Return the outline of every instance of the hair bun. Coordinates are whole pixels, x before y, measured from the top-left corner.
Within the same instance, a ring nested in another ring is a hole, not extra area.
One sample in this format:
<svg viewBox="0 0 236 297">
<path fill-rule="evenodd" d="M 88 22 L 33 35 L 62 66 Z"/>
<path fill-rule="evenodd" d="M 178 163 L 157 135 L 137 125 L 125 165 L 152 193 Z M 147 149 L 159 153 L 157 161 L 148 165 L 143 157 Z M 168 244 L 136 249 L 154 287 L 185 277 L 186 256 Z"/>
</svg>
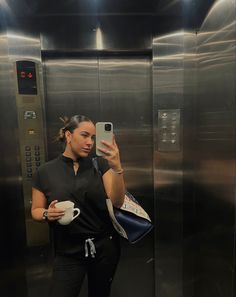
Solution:
<svg viewBox="0 0 236 297">
<path fill-rule="evenodd" d="M 59 119 L 63 122 L 64 126 L 65 126 L 70 123 L 70 119 L 66 116 L 62 116 L 64 117 L 59 117 Z"/>
<path fill-rule="evenodd" d="M 60 142 L 64 142 L 65 140 L 65 131 L 64 127 L 62 128 L 60 128 L 58 132 L 58 134 L 56 138 L 56 140 Z"/>
</svg>

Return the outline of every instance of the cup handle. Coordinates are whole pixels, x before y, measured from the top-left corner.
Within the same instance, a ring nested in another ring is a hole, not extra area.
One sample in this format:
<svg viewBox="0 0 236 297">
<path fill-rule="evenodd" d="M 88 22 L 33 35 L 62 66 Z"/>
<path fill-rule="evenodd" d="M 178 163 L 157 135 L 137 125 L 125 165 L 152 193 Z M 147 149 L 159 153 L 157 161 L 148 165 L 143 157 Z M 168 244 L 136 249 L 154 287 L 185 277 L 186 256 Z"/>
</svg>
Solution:
<svg viewBox="0 0 236 297">
<path fill-rule="evenodd" d="M 77 216 L 78 218 L 78 216 L 80 213 L 80 209 L 78 208 L 74 208 L 73 213 L 76 212 L 77 212 L 77 214 L 73 216 L 72 220 L 74 220 Z"/>
</svg>

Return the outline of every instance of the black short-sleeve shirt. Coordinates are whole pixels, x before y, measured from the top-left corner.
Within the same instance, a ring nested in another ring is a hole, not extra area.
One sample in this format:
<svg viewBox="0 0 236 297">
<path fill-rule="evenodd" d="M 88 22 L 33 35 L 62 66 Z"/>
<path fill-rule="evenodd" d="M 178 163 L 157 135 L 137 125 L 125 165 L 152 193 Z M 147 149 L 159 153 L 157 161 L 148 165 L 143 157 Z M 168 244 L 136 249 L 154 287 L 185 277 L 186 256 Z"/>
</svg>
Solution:
<svg viewBox="0 0 236 297">
<path fill-rule="evenodd" d="M 49 223 L 53 231 L 54 241 L 54 245 L 57 253 L 76 253 L 82 248 L 81 244 L 85 238 L 92 237 L 99 237 L 114 232 L 107 208 L 106 203 L 107 196 L 103 184 L 101 176 L 94 167 L 91 158 L 87 157 L 78 159 L 79 163 L 79 168 L 75 176 L 73 166 L 73 159 L 60 155 L 59 157 L 44 164 L 36 171 L 33 177 L 32 186 L 42 192 L 46 197 L 48 205 L 54 200 L 62 201 L 69 200 L 73 201 L 80 210 L 80 215 L 68 225 L 61 225 L 56 221 Z M 109 169 L 108 161 L 98 156 L 98 163 L 99 169 L 102 175 Z"/>
</svg>

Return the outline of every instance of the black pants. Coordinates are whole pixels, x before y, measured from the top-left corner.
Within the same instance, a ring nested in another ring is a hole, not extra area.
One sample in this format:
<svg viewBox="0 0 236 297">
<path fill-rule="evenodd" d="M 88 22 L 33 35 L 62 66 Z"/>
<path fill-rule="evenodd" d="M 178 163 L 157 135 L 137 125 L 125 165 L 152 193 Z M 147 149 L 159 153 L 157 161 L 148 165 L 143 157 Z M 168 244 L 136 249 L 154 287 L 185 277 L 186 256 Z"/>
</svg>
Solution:
<svg viewBox="0 0 236 297">
<path fill-rule="evenodd" d="M 94 242 L 96 249 L 96 253 L 94 259 L 89 253 L 89 257 L 85 257 L 85 253 L 77 255 L 56 255 L 54 261 L 53 273 L 50 294 L 49 292 L 49 297 L 78 297 L 85 276 L 87 273 L 88 283 L 88 297 L 109 297 L 113 278 L 120 258 L 120 248 L 119 239 L 113 236 L 109 236 L 102 239 L 95 241 Z"/>
</svg>

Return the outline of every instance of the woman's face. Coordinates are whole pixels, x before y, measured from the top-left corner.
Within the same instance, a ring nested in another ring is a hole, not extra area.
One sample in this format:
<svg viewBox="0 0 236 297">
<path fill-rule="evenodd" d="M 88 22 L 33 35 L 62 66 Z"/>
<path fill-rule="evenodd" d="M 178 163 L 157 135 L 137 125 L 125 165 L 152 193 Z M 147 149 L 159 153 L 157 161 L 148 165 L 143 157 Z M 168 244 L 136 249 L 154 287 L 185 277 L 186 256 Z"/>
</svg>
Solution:
<svg viewBox="0 0 236 297">
<path fill-rule="evenodd" d="M 77 128 L 71 133 L 67 130 L 66 133 L 67 145 L 69 145 L 72 152 L 77 155 L 83 157 L 87 157 L 91 150 L 94 144 L 96 130 L 94 124 L 91 122 L 84 122 L 80 123 L 78 128 Z"/>
</svg>

